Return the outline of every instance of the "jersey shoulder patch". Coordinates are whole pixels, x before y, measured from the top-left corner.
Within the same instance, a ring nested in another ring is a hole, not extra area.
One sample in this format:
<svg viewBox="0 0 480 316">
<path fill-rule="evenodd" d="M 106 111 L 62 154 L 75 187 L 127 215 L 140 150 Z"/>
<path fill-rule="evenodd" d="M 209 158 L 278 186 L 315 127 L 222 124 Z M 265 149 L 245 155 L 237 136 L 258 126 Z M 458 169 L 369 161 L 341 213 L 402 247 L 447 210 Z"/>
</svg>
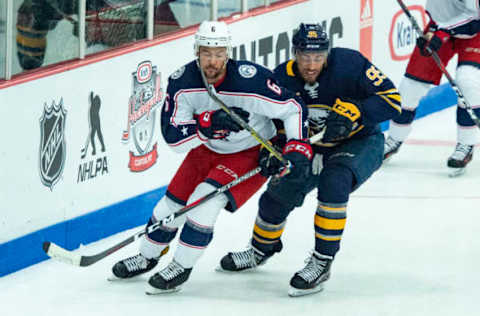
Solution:
<svg viewBox="0 0 480 316">
<path fill-rule="evenodd" d="M 257 68 L 253 65 L 249 64 L 243 64 L 239 66 L 238 71 L 241 76 L 248 79 L 253 77 L 255 76 L 257 72 Z"/>
<path fill-rule="evenodd" d="M 173 73 L 171 74 L 170 78 L 173 80 L 179 79 L 184 73 L 185 71 L 185 66 L 182 66 Z"/>
</svg>

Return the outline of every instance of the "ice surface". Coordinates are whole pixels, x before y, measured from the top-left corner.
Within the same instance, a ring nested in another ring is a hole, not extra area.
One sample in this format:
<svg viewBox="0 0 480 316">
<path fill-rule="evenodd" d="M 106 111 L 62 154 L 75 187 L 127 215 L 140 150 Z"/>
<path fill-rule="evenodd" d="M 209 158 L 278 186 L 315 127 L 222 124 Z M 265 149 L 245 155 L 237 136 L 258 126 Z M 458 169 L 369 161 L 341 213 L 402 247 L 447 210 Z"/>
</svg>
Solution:
<svg viewBox="0 0 480 316">
<path fill-rule="evenodd" d="M 117 260 L 136 253 L 138 244 L 132 245 L 90 267 L 80 268 L 49 260 L 0 279 L 0 297 L 1 315 L 46 315 L 51 316 L 86 315 L 159 315 L 163 316 L 184 315 L 207 316 L 220 315 L 329 315 L 333 316 L 352 315 L 436 315 L 478 315 L 480 292 L 480 274 L 478 270 L 480 258 L 480 207 L 480 160 L 477 154 L 464 176 L 452 179 L 447 176 L 446 159 L 452 153 L 455 141 L 455 109 L 451 108 L 416 122 L 410 139 L 390 162 L 384 166 L 362 187 L 352 195 L 348 207 L 348 218 L 341 249 L 332 267 L 332 276 L 323 292 L 306 297 L 292 298 L 287 296 L 288 284 L 293 273 L 303 267 L 305 258 L 313 247 L 313 216 L 316 205 L 314 193 L 308 196 L 303 207 L 298 209 L 290 216 L 283 238 L 284 250 L 256 271 L 233 274 L 216 272 L 215 268 L 222 256 L 229 251 L 243 249 L 249 240 L 256 211 L 257 195 L 235 214 L 222 213 L 217 222 L 214 240 L 193 271 L 190 279 L 179 293 L 161 296 L 148 296 L 143 293 L 148 275 L 129 283 L 107 282 L 111 267 Z M 81 254 L 91 254 L 120 241 L 141 228 L 136 228 L 79 249 Z M 174 250 L 161 263 L 162 267 L 167 264 Z"/>
</svg>

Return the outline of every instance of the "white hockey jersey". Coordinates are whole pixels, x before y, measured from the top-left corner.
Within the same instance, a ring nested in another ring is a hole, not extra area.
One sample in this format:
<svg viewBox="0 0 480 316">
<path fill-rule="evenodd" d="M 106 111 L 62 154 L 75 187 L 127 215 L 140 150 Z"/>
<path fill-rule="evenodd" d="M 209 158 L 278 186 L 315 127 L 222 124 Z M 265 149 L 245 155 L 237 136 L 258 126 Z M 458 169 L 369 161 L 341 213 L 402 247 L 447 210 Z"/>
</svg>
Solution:
<svg viewBox="0 0 480 316">
<path fill-rule="evenodd" d="M 307 119 L 308 111 L 302 100 L 291 92 L 278 86 L 271 71 L 259 65 L 246 61 L 239 61 L 229 60 L 227 64 L 227 76 L 216 85 L 217 95 L 228 107 L 239 107 L 250 113 L 248 124 L 262 137 L 267 140 L 276 135 L 276 128 L 271 119 L 278 119 L 283 121 L 287 138 L 303 139 L 307 137 Z M 219 105 L 209 96 L 201 78 L 200 71 L 196 61 L 192 61 L 172 74 L 169 79 L 166 98 L 162 110 L 162 135 L 171 148 L 178 152 L 184 152 L 203 144 L 213 151 L 225 154 L 239 152 L 258 145 L 258 141 L 247 131 L 243 130 L 237 133 L 232 132 L 225 139 L 206 139 L 197 133 L 197 116 L 206 111 L 220 109 Z"/>
<path fill-rule="evenodd" d="M 470 37 L 474 36 L 479 30 L 480 12 L 480 7 L 479 0 L 427 0 L 426 6 L 426 10 L 438 27 L 449 31 L 456 37 Z"/>
</svg>

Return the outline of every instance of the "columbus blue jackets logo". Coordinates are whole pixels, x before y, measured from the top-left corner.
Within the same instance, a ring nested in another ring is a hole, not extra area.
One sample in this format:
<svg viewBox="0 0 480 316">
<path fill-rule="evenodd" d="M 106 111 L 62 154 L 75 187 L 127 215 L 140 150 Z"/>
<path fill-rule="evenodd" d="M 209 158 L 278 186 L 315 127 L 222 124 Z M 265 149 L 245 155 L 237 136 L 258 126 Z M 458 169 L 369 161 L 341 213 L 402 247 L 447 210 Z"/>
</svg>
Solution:
<svg viewBox="0 0 480 316">
<path fill-rule="evenodd" d="M 122 141 L 127 144 L 131 138 L 133 144 L 128 165 L 131 171 L 136 172 L 141 172 L 151 167 L 157 161 L 157 144 L 153 141 L 156 121 L 156 112 L 162 99 L 163 94 L 161 90 L 161 76 L 157 71 L 157 67 L 152 65 L 151 61 L 145 61 L 140 63 L 132 74 L 132 94 L 130 97 L 128 107 L 128 125 L 122 136 Z"/>
<path fill-rule="evenodd" d="M 40 137 L 39 160 L 40 177 L 43 184 L 52 190 L 54 185 L 59 179 L 63 171 L 65 162 L 66 154 L 65 129 L 66 112 L 63 106 L 63 100 L 62 98 L 58 104 L 53 101 L 50 106 L 45 103 L 42 117 L 40 119 Z"/>
<path fill-rule="evenodd" d="M 252 65 L 244 64 L 240 66 L 239 67 L 239 73 L 242 77 L 247 78 L 251 78 L 255 76 L 257 72 L 257 68 Z"/>
<path fill-rule="evenodd" d="M 174 80 L 178 79 L 182 76 L 185 71 L 185 66 L 182 66 L 182 67 L 176 70 L 170 77 L 170 78 Z"/>
</svg>

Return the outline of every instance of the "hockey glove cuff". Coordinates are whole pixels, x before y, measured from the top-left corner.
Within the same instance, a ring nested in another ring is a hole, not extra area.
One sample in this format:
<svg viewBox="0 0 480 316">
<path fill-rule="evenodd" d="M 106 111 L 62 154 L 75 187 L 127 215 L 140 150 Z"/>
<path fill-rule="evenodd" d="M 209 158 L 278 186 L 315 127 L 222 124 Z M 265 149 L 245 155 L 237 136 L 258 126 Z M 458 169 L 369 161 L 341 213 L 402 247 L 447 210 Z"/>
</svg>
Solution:
<svg viewBox="0 0 480 316">
<path fill-rule="evenodd" d="M 232 132 L 238 132 L 243 129 L 229 114 L 222 110 L 218 110 L 214 111 L 208 111 L 202 112 L 199 116 L 197 120 L 197 127 L 199 132 L 205 137 L 212 139 L 222 139 L 228 136 Z M 230 109 L 237 114 L 240 118 L 246 122 L 248 122 L 249 113 L 238 107 L 234 107 Z"/>
<path fill-rule="evenodd" d="M 349 100 L 342 101 L 341 99 L 337 98 L 335 103 L 325 122 L 325 133 L 322 139 L 322 142 L 336 142 L 348 138 L 350 134 L 358 124 L 361 117 L 362 109 L 361 103 L 357 101 Z"/>
<path fill-rule="evenodd" d="M 308 140 L 300 140 L 292 139 L 285 144 L 283 151 L 283 157 L 287 160 L 291 162 L 292 166 L 291 166 L 288 174 L 284 178 L 288 181 L 294 183 L 300 183 L 306 180 L 310 176 L 312 167 L 311 162 L 313 158 L 313 150 Z"/>
</svg>

